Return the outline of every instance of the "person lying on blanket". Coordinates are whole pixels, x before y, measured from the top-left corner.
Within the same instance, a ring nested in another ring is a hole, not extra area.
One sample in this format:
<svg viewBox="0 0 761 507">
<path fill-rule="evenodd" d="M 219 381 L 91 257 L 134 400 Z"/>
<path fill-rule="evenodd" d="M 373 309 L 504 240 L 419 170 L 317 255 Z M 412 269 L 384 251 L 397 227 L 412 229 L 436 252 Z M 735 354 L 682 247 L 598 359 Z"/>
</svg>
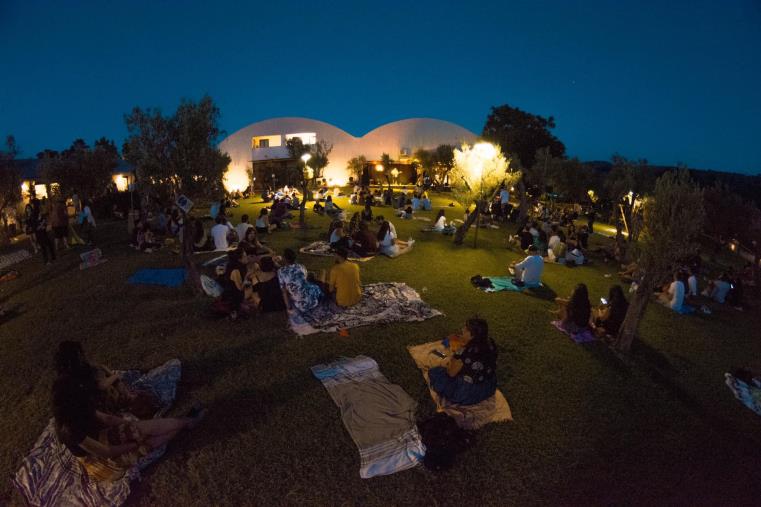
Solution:
<svg viewBox="0 0 761 507">
<path fill-rule="evenodd" d="M 122 382 L 119 374 L 115 373 L 106 366 L 89 363 L 86 357 L 80 342 L 67 340 L 60 343 L 55 356 L 55 365 L 58 378 L 75 378 L 84 385 L 92 386 L 93 392 L 93 400 L 97 409 L 112 413 L 128 412 L 139 418 L 151 418 L 159 408 L 159 401 L 152 392 L 145 390 L 137 390 L 131 389 Z"/>
<path fill-rule="evenodd" d="M 142 457 L 147 455 L 153 450 L 166 444 L 183 430 L 195 427 L 203 417 L 206 411 L 196 407 L 184 417 L 140 420 L 131 420 L 96 409 L 96 389 L 76 377 L 64 376 L 54 382 L 52 401 L 55 426 L 58 439 L 78 460 L 91 478 L 97 481 L 117 480 Z"/>
<path fill-rule="evenodd" d="M 522 261 L 516 264 L 509 269 L 514 275 L 513 283 L 517 286 L 522 287 L 539 287 L 541 284 L 541 277 L 544 266 L 544 261 L 541 255 L 539 255 L 538 248 L 534 245 L 528 246 L 528 256 Z"/>
<path fill-rule="evenodd" d="M 438 395 L 452 403 L 463 405 L 474 405 L 493 396 L 496 390 L 497 382 L 496 371 L 497 349 L 495 343 L 488 335 L 488 326 L 486 321 L 475 316 L 467 320 L 462 330 L 462 335 L 455 340 L 450 338 L 450 350 L 452 354 L 446 365 L 432 368 L 428 371 L 430 386 Z"/>
<path fill-rule="evenodd" d="M 315 283 L 308 280 L 308 274 L 306 268 L 302 265 L 296 263 L 296 253 L 291 249 L 286 249 L 283 254 L 284 265 L 278 271 L 278 279 L 283 293 L 283 297 L 289 309 L 294 309 L 302 313 L 306 313 L 316 307 L 324 297 L 322 289 Z"/>
<path fill-rule="evenodd" d="M 359 268 L 358 264 L 347 261 L 348 255 L 348 249 L 341 247 L 336 250 L 335 261 L 335 265 L 331 268 L 328 280 L 328 292 L 334 296 L 337 304 L 342 307 L 349 307 L 358 303 L 361 299 L 362 293 Z"/>
<path fill-rule="evenodd" d="M 570 298 L 555 298 L 559 306 L 557 311 L 560 319 L 562 328 L 569 333 L 574 334 L 581 332 L 590 327 L 591 306 L 589 301 L 588 290 L 585 284 L 580 283 L 575 288 Z"/>
</svg>

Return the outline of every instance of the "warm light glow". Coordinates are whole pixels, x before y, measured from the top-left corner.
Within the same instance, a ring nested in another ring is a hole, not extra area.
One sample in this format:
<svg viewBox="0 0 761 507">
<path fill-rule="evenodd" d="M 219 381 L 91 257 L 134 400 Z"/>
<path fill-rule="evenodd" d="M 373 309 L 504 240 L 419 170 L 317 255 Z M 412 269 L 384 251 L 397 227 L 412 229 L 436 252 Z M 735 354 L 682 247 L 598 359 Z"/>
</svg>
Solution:
<svg viewBox="0 0 761 507">
<path fill-rule="evenodd" d="M 472 147 L 466 144 L 460 148 L 454 150 L 454 156 L 457 178 L 461 178 L 471 190 L 481 189 L 484 185 L 488 186 L 496 184 L 505 179 L 508 168 L 508 161 L 497 147 L 488 143 L 479 143 Z"/>
<path fill-rule="evenodd" d="M 250 175 L 248 170 L 243 167 L 230 165 L 228 168 L 223 177 L 223 185 L 228 192 L 243 191 L 249 187 L 250 181 Z"/>
<path fill-rule="evenodd" d="M 306 164 L 311 158 L 311 154 L 309 153 L 305 153 L 301 156 L 301 160 Z"/>
<path fill-rule="evenodd" d="M 129 187 L 129 178 L 122 174 L 115 174 L 112 178 L 115 185 L 118 191 L 121 192 L 127 191 Z"/>
<path fill-rule="evenodd" d="M 481 159 L 488 160 L 494 158 L 497 151 L 494 145 L 491 144 L 491 143 L 484 142 L 476 143 L 473 149 L 478 155 Z"/>
<path fill-rule="evenodd" d="M 48 196 L 47 187 L 43 184 L 35 184 L 34 188 L 36 197 L 39 198 L 47 198 Z"/>
<path fill-rule="evenodd" d="M 23 194 L 25 194 L 29 193 L 30 188 L 29 186 L 29 182 L 25 181 L 21 183 L 21 190 Z"/>
<path fill-rule="evenodd" d="M 383 172 L 384 170 L 384 166 L 381 164 L 376 164 L 375 169 L 378 172 Z"/>
</svg>

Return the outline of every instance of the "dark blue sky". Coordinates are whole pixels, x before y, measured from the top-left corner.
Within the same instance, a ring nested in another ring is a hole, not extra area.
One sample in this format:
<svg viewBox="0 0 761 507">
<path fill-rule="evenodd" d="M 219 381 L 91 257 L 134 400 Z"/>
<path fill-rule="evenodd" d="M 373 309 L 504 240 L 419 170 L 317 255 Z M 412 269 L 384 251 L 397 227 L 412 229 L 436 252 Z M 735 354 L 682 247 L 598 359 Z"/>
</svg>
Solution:
<svg viewBox="0 0 761 507">
<path fill-rule="evenodd" d="M 686 163 L 691 166 L 761 174 L 761 4 L 757 0 L 637 2 L 599 1 L 450 2 L 442 1 L 390 2 L 337 1 L 321 7 L 318 2 L 249 1 L 236 3 L 199 1 L 44 2 L 0 0 L 0 134 L 13 133 L 27 157 L 46 147 L 62 149 L 79 136 L 90 142 L 103 135 L 122 142 L 125 132 L 122 115 L 136 105 L 173 110 L 181 97 L 197 98 L 208 92 L 222 109 L 222 126 L 229 134 L 250 123 L 275 116 L 303 116 L 324 120 L 359 136 L 382 123 L 408 117 L 432 117 L 453 121 L 479 134 L 491 105 L 507 103 L 535 113 L 556 116 L 557 134 L 572 154 L 583 159 L 607 159 L 615 152 L 661 164 Z"/>
</svg>

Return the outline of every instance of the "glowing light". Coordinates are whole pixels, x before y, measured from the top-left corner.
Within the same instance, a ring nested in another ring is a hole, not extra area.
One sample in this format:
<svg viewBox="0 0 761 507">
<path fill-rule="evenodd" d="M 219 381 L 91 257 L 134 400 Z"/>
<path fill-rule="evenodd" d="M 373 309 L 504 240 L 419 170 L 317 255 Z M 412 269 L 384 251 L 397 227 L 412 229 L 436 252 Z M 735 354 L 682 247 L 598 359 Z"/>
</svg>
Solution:
<svg viewBox="0 0 761 507">
<path fill-rule="evenodd" d="M 47 198 L 48 194 L 46 185 L 42 184 L 35 184 L 34 186 L 35 194 L 37 198 Z"/>
<path fill-rule="evenodd" d="M 307 153 L 305 153 L 301 156 L 301 160 L 306 164 L 311 158 L 311 154 Z"/>
<path fill-rule="evenodd" d="M 383 172 L 384 170 L 384 166 L 381 164 L 376 164 L 375 169 L 378 172 Z"/>
<path fill-rule="evenodd" d="M 250 177 L 248 170 L 239 166 L 234 166 L 230 165 L 225 173 L 223 179 L 223 185 L 228 192 L 243 191 L 249 187 Z"/>
<path fill-rule="evenodd" d="M 29 186 L 29 182 L 25 181 L 21 183 L 21 189 L 22 193 L 26 194 L 29 193 L 30 188 Z"/>
<path fill-rule="evenodd" d="M 496 148 L 493 144 L 485 142 L 481 142 L 474 145 L 473 149 L 480 158 L 487 160 L 494 158 L 497 152 Z"/>
<path fill-rule="evenodd" d="M 121 192 L 128 190 L 129 186 L 129 178 L 122 174 L 113 175 L 113 181 L 118 191 Z"/>
<path fill-rule="evenodd" d="M 466 144 L 460 148 L 454 150 L 455 172 L 456 178 L 464 180 L 465 186 L 472 190 L 480 189 L 496 185 L 505 178 L 508 168 L 507 160 L 498 148 L 488 143 L 479 143 L 472 147 Z"/>
</svg>

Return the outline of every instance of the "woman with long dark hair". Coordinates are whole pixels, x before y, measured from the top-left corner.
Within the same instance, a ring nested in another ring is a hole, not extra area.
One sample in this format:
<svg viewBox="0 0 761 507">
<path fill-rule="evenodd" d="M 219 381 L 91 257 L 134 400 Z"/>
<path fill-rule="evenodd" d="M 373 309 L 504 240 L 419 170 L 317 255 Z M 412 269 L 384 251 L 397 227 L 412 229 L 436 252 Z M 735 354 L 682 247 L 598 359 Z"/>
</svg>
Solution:
<svg viewBox="0 0 761 507">
<path fill-rule="evenodd" d="M 439 395 L 450 402 L 462 405 L 474 405 L 493 396 L 496 390 L 497 381 L 496 374 L 497 347 L 488 334 L 488 326 L 486 321 L 477 317 L 472 317 L 466 321 L 461 334 L 457 339 L 456 347 L 454 341 L 450 342 L 450 347 L 454 351 L 446 366 L 432 367 L 428 373 L 431 388 Z"/>
<path fill-rule="evenodd" d="M 398 240 L 392 224 L 388 221 L 384 220 L 379 229 L 377 236 L 381 253 L 393 258 L 408 252 L 412 248 L 414 241 L 407 242 Z"/>
<path fill-rule="evenodd" d="M 228 252 L 228 262 L 223 276 L 222 285 L 223 289 L 222 300 L 230 309 L 230 317 L 235 320 L 243 308 L 242 306 L 245 299 L 246 280 L 247 270 L 247 256 L 243 247 L 240 246 L 234 250 Z"/>
<path fill-rule="evenodd" d="M 556 301 L 560 306 L 559 312 L 563 329 L 571 333 L 577 333 L 590 326 L 591 306 L 589 301 L 588 290 L 584 283 L 577 285 L 569 299 L 557 298 Z"/>
<path fill-rule="evenodd" d="M 602 305 L 595 309 L 594 316 L 594 325 L 595 331 L 598 336 L 608 335 L 614 338 L 618 333 L 619 329 L 625 318 L 628 308 L 628 304 L 623 291 L 620 285 L 614 285 L 610 287 L 607 300 L 604 300 Z"/>
</svg>

